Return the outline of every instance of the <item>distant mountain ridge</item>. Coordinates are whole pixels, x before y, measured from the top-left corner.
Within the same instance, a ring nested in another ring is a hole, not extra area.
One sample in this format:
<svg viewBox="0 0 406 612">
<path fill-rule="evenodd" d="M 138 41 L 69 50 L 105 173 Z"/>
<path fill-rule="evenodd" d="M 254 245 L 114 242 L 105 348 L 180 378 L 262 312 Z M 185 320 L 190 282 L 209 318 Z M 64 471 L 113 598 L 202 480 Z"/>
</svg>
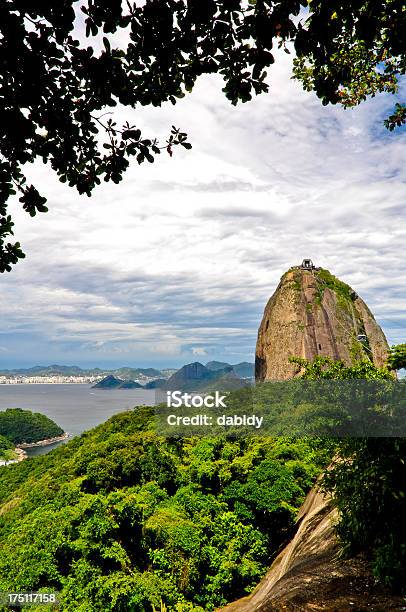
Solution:
<svg viewBox="0 0 406 612">
<path fill-rule="evenodd" d="M 215 371 L 223 369 L 227 367 L 231 367 L 231 364 L 230 364 L 226 362 L 215 361 L 215 360 L 206 363 L 205 367 L 211 370 Z"/>
<path fill-rule="evenodd" d="M 156 389 L 160 388 L 166 383 L 167 379 L 163 378 L 160 378 L 152 380 L 145 384 L 145 389 Z"/>
<path fill-rule="evenodd" d="M 254 363 L 242 362 L 235 364 L 213 360 L 204 365 L 198 361 L 183 366 L 179 369 L 166 369 L 121 367 L 113 370 L 104 370 L 100 368 L 86 369 L 73 365 L 69 366 L 63 365 L 36 366 L 11 370 L 0 370 L 0 375 L 13 376 L 39 377 L 44 376 L 65 376 L 70 377 L 93 376 L 101 379 L 91 387 L 100 390 L 131 389 L 142 389 L 179 390 L 185 392 L 231 391 L 239 389 L 249 384 L 248 379 L 253 379 L 254 373 Z"/>
<path fill-rule="evenodd" d="M 104 374 L 107 376 L 113 376 L 118 379 L 131 381 L 140 376 L 155 378 L 166 379 L 179 371 L 179 369 L 173 368 L 172 369 L 164 368 L 160 370 L 155 368 L 134 368 L 127 366 L 114 369 L 90 368 L 84 368 L 74 365 L 63 365 L 53 364 L 45 366 L 39 365 L 28 368 L 5 369 L 0 371 L 0 376 L 100 376 Z M 232 364 L 226 362 L 214 361 L 210 361 L 204 367 L 211 371 L 219 371 L 228 368 L 232 368 L 237 376 L 241 378 L 249 378 L 254 376 L 254 364 L 247 362 Z"/>
<path fill-rule="evenodd" d="M 99 374 L 104 371 L 99 368 L 95 368 L 90 370 L 86 370 L 74 365 L 70 366 L 52 364 L 54 365 L 44 366 L 39 365 L 28 368 L 6 369 L 0 371 L 0 375 L 33 375 L 31 376 L 42 375 L 82 375 L 90 373 Z"/>
<path fill-rule="evenodd" d="M 204 392 L 217 390 L 222 391 L 231 391 L 247 386 L 249 383 L 238 376 L 231 365 L 221 369 L 211 370 L 199 362 L 194 362 L 184 366 L 178 370 L 168 379 L 156 379 L 142 385 L 134 381 L 120 379 L 112 375 L 107 376 L 93 386 L 92 388 L 105 390 L 139 388 L 145 389 L 175 390 L 186 392 Z"/>
<path fill-rule="evenodd" d="M 211 361 L 206 364 L 206 368 L 214 371 L 221 370 L 228 367 L 232 368 L 237 376 L 243 378 L 249 378 L 254 377 L 254 373 L 255 367 L 254 363 L 246 362 L 241 362 L 236 364 L 232 364 L 225 362 L 215 361 Z"/>
<path fill-rule="evenodd" d="M 181 368 L 167 380 L 165 384 L 160 387 L 164 390 L 178 390 L 186 392 L 204 392 L 216 389 L 221 390 L 233 390 L 241 388 L 248 384 L 237 376 L 232 366 L 228 365 L 221 369 L 210 369 L 199 362 L 195 362 L 187 364 Z"/>
<path fill-rule="evenodd" d="M 75 365 L 69 366 L 53 364 L 48 366 L 35 366 L 28 368 L 10 369 L 0 370 L 0 375 L 33 376 L 50 376 L 54 375 L 71 376 L 97 376 L 106 373 L 127 379 L 135 378 L 140 375 L 150 377 L 164 376 L 163 371 L 153 368 L 138 368 L 122 367 L 115 369 L 108 369 L 94 368 L 86 369 Z"/>
</svg>

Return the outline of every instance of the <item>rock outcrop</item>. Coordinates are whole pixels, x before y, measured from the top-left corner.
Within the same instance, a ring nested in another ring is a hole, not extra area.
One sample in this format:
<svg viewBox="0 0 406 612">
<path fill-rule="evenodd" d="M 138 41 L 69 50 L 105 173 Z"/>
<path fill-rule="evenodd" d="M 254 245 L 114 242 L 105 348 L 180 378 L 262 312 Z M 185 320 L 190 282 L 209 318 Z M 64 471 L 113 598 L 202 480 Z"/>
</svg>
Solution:
<svg viewBox="0 0 406 612">
<path fill-rule="evenodd" d="M 298 515 L 296 534 L 275 560 L 267 574 L 255 589 L 252 594 L 222 608 L 220 612 L 289 612 L 320 611 L 349 612 L 347 610 L 384 612 L 405 610 L 404 599 L 390 594 L 388 590 L 378 584 L 371 574 L 367 560 L 359 556 L 348 560 L 340 558 L 337 540 L 334 534 L 334 524 L 337 519 L 337 512 L 331 505 L 329 500 L 315 489 L 311 489 Z"/>
<path fill-rule="evenodd" d="M 382 331 L 368 307 L 352 288 L 335 277 L 329 271 L 319 268 L 307 269 L 297 267 L 291 269 L 283 275 L 275 292 L 267 303 L 259 330 L 256 351 L 255 375 L 258 382 L 266 380 L 286 380 L 298 374 L 299 366 L 289 363 L 290 356 L 312 359 L 318 356 L 324 356 L 343 361 L 348 365 L 367 356 L 379 367 L 383 365 L 387 356 L 388 344 Z"/>
<path fill-rule="evenodd" d="M 292 268 L 282 276 L 280 283 L 266 306 L 258 334 L 255 369 L 256 381 L 289 379 L 300 373 L 300 367 L 289 362 L 289 357 L 297 356 L 310 360 L 318 356 L 326 356 L 350 365 L 358 360 L 369 358 L 376 366 L 384 366 L 389 347 L 382 331 L 365 303 L 353 289 L 323 269 L 315 268 L 308 259 L 309 265 Z M 277 612 L 326 611 L 345 612 L 349 610 L 385 612 L 405 609 L 403 600 L 392 595 L 375 581 L 367 560 L 360 555 L 350 559 L 342 559 L 334 527 L 339 515 L 329 500 L 315 486 L 309 493 L 298 515 L 295 534 L 272 563 L 269 571 L 251 594 L 222 608 L 220 612 Z"/>
</svg>

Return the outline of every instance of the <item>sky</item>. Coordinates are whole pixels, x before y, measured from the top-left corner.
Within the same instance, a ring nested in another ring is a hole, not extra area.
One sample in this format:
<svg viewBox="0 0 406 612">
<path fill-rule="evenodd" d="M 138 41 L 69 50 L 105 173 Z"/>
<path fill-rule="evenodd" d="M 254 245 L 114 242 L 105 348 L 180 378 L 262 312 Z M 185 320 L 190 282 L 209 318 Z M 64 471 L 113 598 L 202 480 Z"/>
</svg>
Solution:
<svg viewBox="0 0 406 612">
<path fill-rule="evenodd" d="M 404 246 L 406 242 L 405 206 L 406 192 L 406 133 L 386 131 L 381 122 L 394 105 L 394 98 L 383 94 L 353 110 L 323 106 L 313 93 L 304 92 L 290 77 L 291 57 L 283 54 L 269 72 L 270 92 L 234 108 L 221 92 L 222 82 L 218 76 L 202 77 L 191 94 L 172 107 L 116 110 L 116 118 L 138 125 L 146 136 L 165 138 L 173 124 L 187 132 L 193 150 L 175 150 L 172 158 L 163 153 L 154 164 L 132 165 L 119 185 L 102 183 L 90 199 L 59 182 L 50 168 L 41 164 L 28 168 L 28 176 L 48 199 L 49 213 L 30 218 L 15 200 L 11 208 L 16 220 L 15 238 L 21 242 L 27 256 L 10 273 L 1 275 L 0 326 L 0 367 L 7 368 L 56 363 L 106 367 L 131 366 L 177 367 L 193 361 L 223 360 L 232 363 L 254 360 L 257 331 L 265 305 L 286 269 L 308 257 L 352 286 L 369 305 L 391 344 L 405 341 L 406 313 Z"/>
</svg>

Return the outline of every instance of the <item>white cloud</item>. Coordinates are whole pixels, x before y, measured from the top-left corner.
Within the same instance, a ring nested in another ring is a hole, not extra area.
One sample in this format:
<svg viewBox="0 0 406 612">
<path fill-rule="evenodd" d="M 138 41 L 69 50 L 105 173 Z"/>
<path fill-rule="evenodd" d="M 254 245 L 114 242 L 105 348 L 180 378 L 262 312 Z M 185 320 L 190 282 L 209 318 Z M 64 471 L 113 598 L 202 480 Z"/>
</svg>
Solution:
<svg viewBox="0 0 406 612">
<path fill-rule="evenodd" d="M 406 167 L 406 147 L 402 135 L 386 133 L 382 125 L 382 112 L 392 101 L 383 95 L 352 111 L 322 106 L 314 96 L 289 79 L 289 58 L 284 58 L 271 70 L 271 92 L 235 109 L 222 95 L 219 77 L 201 79 L 193 94 L 176 105 L 117 112 L 152 135 L 165 135 L 173 123 L 188 132 L 193 151 L 176 150 L 172 159 L 163 154 L 154 165 L 132 166 L 121 185 L 103 184 L 90 199 L 80 196 L 58 181 L 49 168 L 39 165 L 29 171 L 33 180 L 48 197 L 50 212 L 30 219 L 15 202 L 16 234 L 27 252 L 27 259 L 2 278 L 0 313 L 3 324 L 0 340 L 16 358 L 35 363 L 42 354 L 52 360 L 60 358 L 79 361 L 104 359 L 119 360 L 121 355 L 134 362 L 180 363 L 204 345 L 210 359 L 232 354 L 241 359 L 253 358 L 257 329 L 265 304 L 282 274 L 291 265 L 308 256 L 354 286 L 367 301 L 393 342 L 404 339 L 406 274 L 402 255 L 406 234 L 404 222 Z"/>
<path fill-rule="evenodd" d="M 207 355 L 207 351 L 202 347 L 193 347 L 192 350 L 192 354 L 195 356 L 205 356 Z"/>
</svg>

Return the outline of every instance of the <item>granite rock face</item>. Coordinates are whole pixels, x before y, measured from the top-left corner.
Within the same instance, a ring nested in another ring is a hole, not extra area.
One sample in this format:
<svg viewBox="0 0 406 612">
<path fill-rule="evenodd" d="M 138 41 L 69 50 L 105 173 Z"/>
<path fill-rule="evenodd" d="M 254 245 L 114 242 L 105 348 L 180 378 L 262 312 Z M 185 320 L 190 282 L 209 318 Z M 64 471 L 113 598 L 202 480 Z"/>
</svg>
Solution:
<svg viewBox="0 0 406 612">
<path fill-rule="evenodd" d="M 368 357 L 379 367 L 384 365 L 389 348 L 385 336 L 368 307 L 352 288 L 335 277 L 329 271 L 319 268 L 308 270 L 297 267 L 291 269 L 283 275 L 275 292 L 267 303 L 259 330 L 256 348 L 255 377 L 257 382 L 268 380 L 285 380 L 293 377 L 299 373 L 299 366 L 289 363 L 290 356 L 312 359 L 317 356 L 324 356 L 343 361 L 348 365 Z"/>
<path fill-rule="evenodd" d="M 222 608 L 216 612 L 347 612 L 351 610 L 359 612 L 399 612 L 404 609 L 404 598 L 395 595 L 378 583 L 372 574 L 368 560 L 360 554 L 348 560 L 339 556 L 340 549 L 335 533 L 335 525 L 338 519 L 337 511 L 332 505 L 330 499 L 323 496 L 315 487 L 309 493 L 297 517 L 296 531 L 292 539 L 282 550 L 273 562 L 268 572 L 251 594 Z"/>
</svg>

